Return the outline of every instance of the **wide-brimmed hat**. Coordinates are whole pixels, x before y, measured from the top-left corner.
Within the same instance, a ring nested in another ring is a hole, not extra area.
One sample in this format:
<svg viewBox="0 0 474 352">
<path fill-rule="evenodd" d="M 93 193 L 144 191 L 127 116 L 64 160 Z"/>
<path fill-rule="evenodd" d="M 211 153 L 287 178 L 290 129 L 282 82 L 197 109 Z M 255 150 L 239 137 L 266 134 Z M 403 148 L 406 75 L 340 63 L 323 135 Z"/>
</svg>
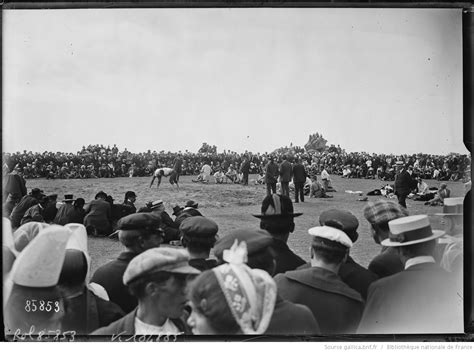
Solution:
<svg viewBox="0 0 474 352">
<path fill-rule="evenodd" d="M 443 201 L 443 213 L 436 213 L 432 215 L 441 216 L 463 216 L 463 206 L 464 198 L 462 197 L 454 197 L 450 198 L 445 198 Z"/>
<path fill-rule="evenodd" d="M 184 209 L 184 208 L 178 205 L 176 205 L 173 207 L 173 211 L 172 215 L 177 215 L 177 213 Z"/>
<path fill-rule="evenodd" d="M 427 215 L 416 215 L 412 216 L 409 216 L 396 219 L 388 222 L 390 233 L 388 238 L 381 242 L 381 246 L 395 247 L 411 245 L 429 241 L 436 239 L 444 235 L 446 232 L 439 230 L 432 230 L 429 220 Z"/>
<path fill-rule="evenodd" d="M 73 194 L 65 194 L 63 201 L 64 202 L 73 202 L 75 200 Z"/>
<path fill-rule="evenodd" d="M 302 215 L 304 213 L 294 213 L 293 204 L 291 200 L 288 196 L 273 194 L 265 197 L 262 202 L 261 210 L 261 214 L 255 214 L 252 216 L 262 219 L 282 218 L 287 217 L 292 218 L 297 217 Z"/>
</svg>

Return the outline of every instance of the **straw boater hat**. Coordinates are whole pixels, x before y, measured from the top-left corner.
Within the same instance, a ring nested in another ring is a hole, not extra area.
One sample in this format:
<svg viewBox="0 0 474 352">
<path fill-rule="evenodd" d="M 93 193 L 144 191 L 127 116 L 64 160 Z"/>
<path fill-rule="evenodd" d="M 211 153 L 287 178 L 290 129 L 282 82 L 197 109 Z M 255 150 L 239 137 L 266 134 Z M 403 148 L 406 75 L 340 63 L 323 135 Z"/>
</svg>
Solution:
<svg viewBox="0 0 474 352">
<path fill-rule="evenodd" d="M 463 216 L 463 204 L 464 198 L 462 197 L 454 197 L 450 198 L 445 198 L 443 202 L 444 203 L 443 208 L 443 213 L 435 213 L 434 215 L 446 217 L 453 216 Z"/>
<path fill-rule="evenodd" d="M 380 243 L 382 246 L 393 247 L 406 246 L 416 244 L 433 240 L 444 235 L 445 231 L 436 230 L 432 230 L 427 215 L 416 215 L 399 218 L 388 222 L 390 232 L 389 237 Z"/>
</svg>

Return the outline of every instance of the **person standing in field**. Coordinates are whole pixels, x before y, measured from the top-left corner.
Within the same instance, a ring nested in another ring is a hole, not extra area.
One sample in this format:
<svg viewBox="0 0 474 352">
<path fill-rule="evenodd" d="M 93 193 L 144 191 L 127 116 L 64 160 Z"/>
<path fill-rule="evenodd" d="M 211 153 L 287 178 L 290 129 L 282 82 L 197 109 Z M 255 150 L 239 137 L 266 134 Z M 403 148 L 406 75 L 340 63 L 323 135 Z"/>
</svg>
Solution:
<svg viewBox="0 0 474 352">
<path fill-rule="evenodd" d="M 289 183 L 291 180 L 293 175 L 293 171 L 292 164 L 287 160 L 287 156 L 283 154 L 282 158 L 283 160 L 279 167 L 280 180 L 281 184 L 281 189 L 282 195 L 285 195 L 289 197 Z"/>
<path fill-rule="evenodd" d="M 178 174 L 175 169 L 171 168 L 167 168 L 165 167 L 163 168 L 159 168 L 155 170 L 153 177 L 151 181 L 149 189 L 150 188 L 151 188 L 155 179 L 158 179 L 157 184 L 157 189 L 161 183 L 161 179 L 163 176 L 168 177 L 169 175 L 169 181 L 171 185 L 177 184 L 176 185 L 178 190 L 179 188 L 178 181 L 177 176 L 178 178 Z"/>
<path fill-rule="evenodd" d="M 241 172 L 243 176 L 242 181 L 244 186 L 248 185 L 248 180 L 250 169 L 250 163 L 247 157 L 248 156 L 244 156 L 243 161 L 240 167 L 240 172 Z"/>
<path fill-rule="evenodd" d="M 265 181 L 267 189 L 267 196 L 271 195 L 276 193 L 276 184 L 278 179 L 279 173 L 279 169 L 278 165 L 274 162 L 274 157 L 271 156 L 269 159 L 270 160 L 265 169 Z"/>
<path fill-rule="evenodd" d="M 182 172 L 182 166 L 183 162 L 181 158 L 181 154 L 178 154 L 175 159 L 173 168 L 176 172 L 176 184 L 179 180 L 180 175 Z"/>
<path fill-rule="evenodd" d="M 300 158 L 296 158 L 296 163 L 293 167 L 293 181 L 295 189 L 295 203 L 298 203 L 300 198 L 302 203 L 303 201 L 304 203 L 304 185 L 306 181 L 307 174 L 305 168 L 302 164 Z"/>
</svg>

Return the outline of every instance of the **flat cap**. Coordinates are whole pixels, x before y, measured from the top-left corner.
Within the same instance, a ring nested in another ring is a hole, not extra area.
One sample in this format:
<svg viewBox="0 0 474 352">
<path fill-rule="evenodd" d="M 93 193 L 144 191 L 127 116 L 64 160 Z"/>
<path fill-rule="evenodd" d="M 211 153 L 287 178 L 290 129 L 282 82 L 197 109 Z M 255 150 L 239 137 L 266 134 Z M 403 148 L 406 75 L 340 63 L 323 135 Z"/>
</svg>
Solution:
<svg viewBox="0 0 474 352">
<path fill-rule="evenodd" d="M 188 264 L 189 256 L 188 251 L 169 247 L 161 248 L 148 249 L 131 260 L 124 273 L 123 279 L 123 283 L 127 285 L 136 280 L 150 274 L 158 272 L 168 272 L 182 274 L 200 274 L 200 271 L 192 267 Z"/>
<path fill-rule="evenodd" d="M 119 232 L 119 239 L 125 246 L 130 245 L 132 240 L 143 234 L 144 231 L 151 233 L 155 233 L 164 231 L 160 227 L 161 223 L 161 219 L 152 213 L 147 213 L 136 213 L 128 215 L 120 219 L 117 224 Z"/>
<path fill-rule="evenodd" d="M 269 246 L 273 243 L 273 238 L 266 231 L 258 229 L 239 229 L 231 232 L 227 235 L 219 239 L 216 243 L 214 247 L 214 254 L 217 258 L 222 259 L 223 251 L 231 248 L 234 243 L 236 239 L 240 242 L 244 241 L 247 245 L 247 250 L 249 257 L 254 253 L 258 252 Z"/>
<path fill-rule="evenodd" d="M 346 234 L 346 233 L 341 230 L 328 226 L 320 226 L 314 227 L 309 229 L 308 232 L 310 235 L 334 242 L 338 243 L 344 246 L 344 247 L 351 248 L 353 243 L 350 238 Z"/>
<path fill-rule="evenodd" d="M 369 223 L 374 224 L 378 224 L 387 223 L 392 220 L 407 216 L 409 215 L 407 210 L 398 204 L 394 202 L 382 199 L 380 199 L 373 202 L 369 202 L 363 211 L 365 217 Z"/>
<path fill-rule="evenodd" d="M 203 237 L 215 237 L 218 231 L 218 225 L 212 220 L 208 218 L 201 216 L 192 216 L 194 217 L 189 217 L 183 220 L 183 221 L 180 225 L 179 229 L 184 236 Z"/>
<path fill-rule="evenodd" d="M 358 238 L 357 230 L 359 223 L 356 217 L 350 212 L 346 210 L 336 209 L 330 209 L 325 211 L 320 214 L 319 221 L 320 225 L 325 225 L 329 221 L 335 221 L 341 223 L 342 227 L 342 231 L 344 231 L 349 237 L 354 244 Z"/>
</svg>

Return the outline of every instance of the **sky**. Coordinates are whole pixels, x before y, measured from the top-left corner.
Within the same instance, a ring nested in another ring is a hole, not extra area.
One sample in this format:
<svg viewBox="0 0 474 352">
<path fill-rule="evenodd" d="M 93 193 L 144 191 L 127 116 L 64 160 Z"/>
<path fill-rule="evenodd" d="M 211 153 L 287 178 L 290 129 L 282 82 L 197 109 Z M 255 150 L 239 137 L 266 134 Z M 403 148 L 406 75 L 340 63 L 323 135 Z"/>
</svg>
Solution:
<svg viewBox="0 0 474 352">
<path fill-rule="evenodd" d="M 372 153 L 467 153 L 462 141 L 462 26 L 460 9 L 119 9 L 3 10 L 3 151 L 10 152 L 27 150 L 76 152 L 90 144 L 116 145 L 134 152 L 155 151 L 197 151 L 203 142 L 217 146 L 219 150 L 266 152 L 289 144 L 304 146 L 310 134 L 318 132 L 331 144 L 339 145 L 348 151 L 364 151 Z"/>
</svg>

